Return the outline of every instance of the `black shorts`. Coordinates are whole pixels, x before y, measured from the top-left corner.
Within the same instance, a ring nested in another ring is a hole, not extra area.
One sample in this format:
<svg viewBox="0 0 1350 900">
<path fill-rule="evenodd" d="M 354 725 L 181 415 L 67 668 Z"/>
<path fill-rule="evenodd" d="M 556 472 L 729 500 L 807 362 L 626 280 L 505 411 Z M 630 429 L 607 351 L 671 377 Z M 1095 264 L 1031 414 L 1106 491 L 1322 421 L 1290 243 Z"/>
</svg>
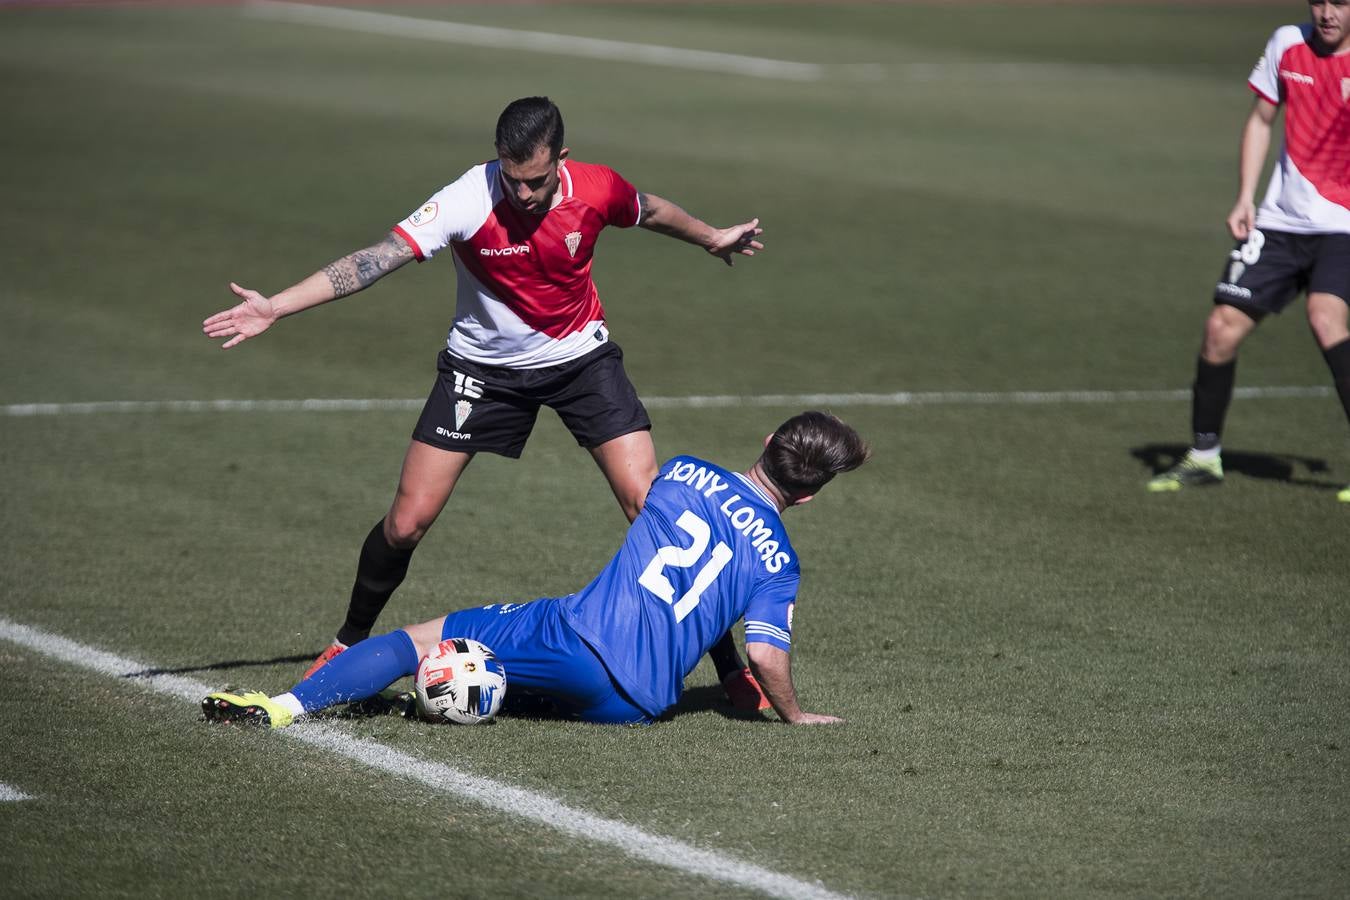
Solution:
<svg viewBox="0 0 1350 900">
<path fill-rule="evenodd" d="M 1332 294 L 1350 303 L 1350 234 L 1305 234 L 1253 229 L 1246 241 L 1238 243 L 1230 254 L 1214 292 L 1214 302 L 1239 308 L 1258 319 L 1268 313 L 1280 313 L 1300 292 Z"/>
<path fill-rule="evenodd" d="M 438 375 L 412 435 L 413 439 L 443 449 L 472 453 L 483 451 L 518 459 L 535 424 L 540 405 L 554 409 L 581 446 L 590 449 L 625 434 L 651 429 L 651 421 L 622 365 L 622 350 L 611 341 L 584 356 L 556 366 L 528 369 L 488 366 L 461 359 L 442 349 L 437 360 Z"/>
</svg>

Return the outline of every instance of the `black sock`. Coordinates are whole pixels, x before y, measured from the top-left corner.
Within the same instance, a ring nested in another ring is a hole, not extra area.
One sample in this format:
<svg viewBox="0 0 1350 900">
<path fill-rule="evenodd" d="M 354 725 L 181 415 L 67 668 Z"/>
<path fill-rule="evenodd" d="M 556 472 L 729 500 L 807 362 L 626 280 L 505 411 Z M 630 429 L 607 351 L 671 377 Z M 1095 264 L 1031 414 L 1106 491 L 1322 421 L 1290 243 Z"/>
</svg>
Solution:
<svg viewBox="0 0 1350 900">
<path fill-rule="evenodd" d="M 728 631 L 709 651 L 709 657 L 713 661 L 719 681 L 725 680 L 726 677 L 744 667 L 738 652 L 732 632 Z"/>
<path fill-rule="evenodd" d="M 1194 436 L 1194 448 L 1200 450 L 1209 450 L 1219 445 L 1227 410 L 1232 396 L 1235 378 L 1236 359 L 1224 364 L 1216 365 L 1199 358 L 1197 362 L 1196 376 L 1193 386 L 1192 425 Z"/>
<path fill-rule="evenodd" d="M 1323 351 L 1324 357 L 1331 371 L 1334 383 L 1342 405 L 1348 420 L 1350 420 L 1350 338 Z"/>
<path fill-rule="evenodd" d="M 405 578 L 414 547 L 402 548 L 391 547 L 385 540 L 382 519 L 369 533 L 362 547 L 345 623 L 336 635 L 341 643 L 350 646 L 368 637 L 378 617 L 394 591 Z"/>
</svg>

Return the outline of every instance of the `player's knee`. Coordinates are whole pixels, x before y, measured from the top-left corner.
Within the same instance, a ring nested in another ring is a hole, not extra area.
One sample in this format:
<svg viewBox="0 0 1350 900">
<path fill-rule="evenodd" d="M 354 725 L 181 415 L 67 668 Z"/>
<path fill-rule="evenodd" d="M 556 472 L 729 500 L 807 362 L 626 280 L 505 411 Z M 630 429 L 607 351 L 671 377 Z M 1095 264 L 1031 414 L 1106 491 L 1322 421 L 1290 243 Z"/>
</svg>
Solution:
<svg viewBox="0 0 1350 900">
<path fill-rule="evenodd" d="M 416 510 L 397 510 L 391 510 L 384 520 L 384 534 L 386 542 L 392 547 L 407 548 L 416 546 L 430 527 L 434 519 L 418 515 Z"/>
<path fill-rule="evenodd" d="M 1231 361 L 1235 356 L 1243 340 L 1249 332 L 1251 327 L 1246 321 L 1238 319 L 1224 307 L 1216 307 L 1207 320 L 1205 330 L 1202 352 L 1203 357 L 1210 363 L 1221 364 Z"/>
<path fill-rule="evenodd" d="M 1315 304 L 1310 302 L 1308 308 L 1309 325 L 1320 346 L 1324 349 L 1339 343 L 1350 336 L 1350 331 L 1347 327 L 1346 307 L 1344 303 L 1329 303 Z"/>
<path fill-rule="evenodd" d="M 1311 329 L 1318 344 L 1324 349 L 1331 347 L 1346 339 L 1348 334 L 1346 324 L 1342 321 L 1338 321 L 1328 318 L 1310 319 Z"/>
</svg>

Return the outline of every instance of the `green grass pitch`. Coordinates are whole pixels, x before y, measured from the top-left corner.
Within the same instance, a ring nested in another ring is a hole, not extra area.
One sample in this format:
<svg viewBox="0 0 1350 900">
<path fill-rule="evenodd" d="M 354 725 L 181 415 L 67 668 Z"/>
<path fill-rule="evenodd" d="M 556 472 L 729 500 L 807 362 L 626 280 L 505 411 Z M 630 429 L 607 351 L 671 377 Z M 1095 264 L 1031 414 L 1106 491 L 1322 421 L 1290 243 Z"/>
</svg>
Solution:
<svg viewBox="0 0 1350 900">
<path fill-rule="evenodd" d="M 789 875 L 834 894 L 887 897 L 1332 897 L 1350 884 L 1350 511 L 1333 492 L 1350 481 L 1346 425 L 1331 395 L 1237 399 L 1226 438 L 1230 476 L 1223 488 L 1151 497 L 1142 484 L 1187 441 L 1185 389 L 1222 254 L 1249 70 L 1273 26 L 1306 16 L 1305 4 L 420 4 L 377 7 L 382 13 L 819 64 L 819 80 L 796 81 L 462 45 L 275 21 L 239 5 L 0 7 L 0 406 L 0 617 L 218 686 L 283 690 L 339 623 L 361 539 L 387 506 L 415 411 L 11 413 L 18 403 L 424 397 L 453 303 L 449 261 L 418 267 L 224 354 L 199 333 L 200 320 L 230 303 L 229 280 L 271 293 L 377 237 L 466 167 L 491 155 L 491 123 L 510 98 L 547 92 L 563 107 L 574 157 L 610 163 L 635 183 L 721 225 L 759 215 L 769 249 L 731 269 L 652 233 L 611 231 L 602 240 L 594 271 L 632 377 L 646 397 L 993 392 L 993 402 L 836 406 L 874 444 L 875 460 L 787 518 L 804 566 L 794 666 L 805 706 L 847 718 L 841 729 L 792 729 L 731 714 L 700 667 L 676 716 L 650 729 L 624 730 L 504 719 L 485 729 L 438 728 L 386 718 L 330 720 L 335 732 L 548 796 L 570 807 Z M 0 783 L 31 798 L 0 802 L 0 894 L 23 897 L 425 896 L 752 897 L 755 889 L 651 863 L 273 735 L 207 728 L 195 706 L 0 639 Z M 592 464 L 546 413 L 522 461 L 476 460 L 381 623 L 388 628 L 470 604 L 560 594 L 584 584 L 616 547 L 624 522 Z M 794 406 L 653 407 L 658 453 L 694 452 L 736 467 Z M 1240 387 L 1320 387 L 1329 379 L 1297 309 L 1263 326 L 1242 355 Z M 1106 391 L 1096 402 L 1010 403 L 1014 391 Z"/>
</svg>

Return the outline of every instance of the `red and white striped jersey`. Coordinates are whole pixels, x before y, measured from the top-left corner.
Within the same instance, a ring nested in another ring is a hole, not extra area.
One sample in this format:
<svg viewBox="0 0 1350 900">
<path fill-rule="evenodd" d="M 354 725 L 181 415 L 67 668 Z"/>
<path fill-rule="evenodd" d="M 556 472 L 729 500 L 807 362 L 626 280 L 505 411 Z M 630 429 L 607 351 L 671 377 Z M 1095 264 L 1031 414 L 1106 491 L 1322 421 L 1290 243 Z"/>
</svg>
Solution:
<svg viewBox="0 0 1350 900">
<path fill-rule="evenodd" d="M 559 202 L 542 215 L 518 211 L 510 202 L 496 160 L 475 167 L 441 190 L 392 229 L 409 243 L 420 262 L 451 246 L 458 279 L 456 315 L 446 341 L 452 354 L 483 364 L 516 368 L 537 368 L 566 362 L 586 354 L 608 339 L 603 310 L 590 273 L 595 242 L 604 226 L 630 227 L 637 224 L 641 210 L 635 188 L 609 167 L 566 160 L 560 166 Z"/>
<path fill-rule="evenodd" d="M 1256 227 L 1298 233 L 1350 233 L 1350 53 L 1318 57 L 1311 44 L 1313 30 L 1310 25 L 1277 28 L 1248 80 L 1251 89 L 1272 103 L 1284 105 L 1284 139 L 1280 157 L 1256 219 Z"/>
</svg>

